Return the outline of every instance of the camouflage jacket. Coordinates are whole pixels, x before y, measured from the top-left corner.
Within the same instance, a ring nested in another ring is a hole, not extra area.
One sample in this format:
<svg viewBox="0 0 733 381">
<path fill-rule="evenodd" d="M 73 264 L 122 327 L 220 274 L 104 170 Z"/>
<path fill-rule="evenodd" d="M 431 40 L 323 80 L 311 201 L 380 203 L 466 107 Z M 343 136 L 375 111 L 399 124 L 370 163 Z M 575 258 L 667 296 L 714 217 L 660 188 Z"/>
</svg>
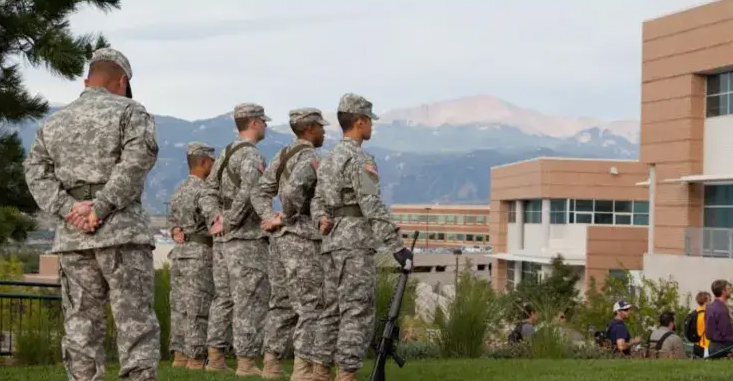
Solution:
<svg viewBox="0 0 733 381">
<path fill-rule="evenodd" d="M 279 196 L 284 216 L 284 226 L 273 234 L 274 238 L 280 236 L 286 232 L 290 232 L 308 239 L 320 240 L 321 236 L 318 230 L 312 223 L 310 215 L 310 204 L 316 187 L 316 171 L 318 162 L 313 143 L 299 139 L 285 148 L 289 151 L 298 146 L 308 147 L 297 152 L 287 161 L 278 183 L 277 178 L 277 171 L 280 166 L 283 151 L 278 152 L 264 172 L 251 196 L 252 205 L 259 216 L 265 220 L 273 217 L 272 200 L 275 196 Z"/>
<path fill-rule="evenodd" d="M 58 226 L 52 252 L 61 252 L 100 248 L 131 243 L 154 245 L 149 216 L 142 206 L 142 195 L 146 176 L 156 162 L 158 153 L 154 119 L 141 104 L 134 100 L 113 94 L 102 88 L 86 88 L 76 100 L 50 117 L 37 132 L 24 164 L 26 181 L 34 198 L 41 209 L 62 219 Z M 91 184 L 96 184 L 97 190 L 89 190 L 95 212 L 104 222 L 93 234 L 81 232 L 63 220 L 77 200 L 70 195 Z"/>
<path fill-rule="evenodd" d="M 192 236 L 211 237 L 208 230 L 214 222 L 219 211 L 218 199 L 214 190 L 208 187 L 204 180 L 194 175 L 189 175 L 175 190 L 170 201 L 170 213 L 168 219 L 169 229 L 179 227 L 185 236 Z M 210 249 L 200 242 L 188 241 L 181 245 L 168 256 L 172 259 L 181 258 L 198 258 L 204 255 L 203 251 Z"/>
<path fill-rule="evenodd" d="M 344 138 L 334 148 L 318 165 L 317 176 L 318 180 L 314 197 L 311 204 L 311 213 L 314 225 L 318 227 L 321 216 L 331 218 L 334 224 L 330 232 L 323 237 L 321 251 L 326 252 L 342 249 L 375 249 L 379 247 L 391 253 L 395 253 L 404 247 L 398 228 L 393 222 L 389 209 L 385 206 L 380 197 L 379 176 L 374 158 L 366 153 L 353 139 Z M 357 209 L 361 217 L 347 216 L 339 216 L 339 211 L 345 208 Z"/>
<path fill-rule="evenodd" d="M 224 242 L 233 239 L 256 239 L 268 236 L 260 227 L 261 220 L 252 207 L 250 200 L 250 193 L 264 171 L 266 161 L 264 156 L 257 148 L 249 147 L 243 147 L 232 154 L 229 160 L 228 167 L 231 173 L 221 166 L 226 154 L 226 149 L 222 151 L 215 161 L 211 172 L 206 181 L 210 188 L 216 190 L 219 196 L 225 233 L 222 237 L 217 237 L 216 241 Z M 231 149 L 248 141 L 239 137 L 230 148 Z M 233 177 L 241 180 L 238 187 Z"/>
</svg>

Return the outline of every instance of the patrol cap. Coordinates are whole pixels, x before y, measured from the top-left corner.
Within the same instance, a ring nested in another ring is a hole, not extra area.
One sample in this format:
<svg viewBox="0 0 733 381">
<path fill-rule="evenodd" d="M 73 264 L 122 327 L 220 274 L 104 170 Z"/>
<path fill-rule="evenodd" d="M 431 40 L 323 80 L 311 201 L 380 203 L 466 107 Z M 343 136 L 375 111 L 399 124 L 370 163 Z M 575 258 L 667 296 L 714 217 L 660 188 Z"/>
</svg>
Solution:
<svg viewBox="0 0 733 381">
<path fill-rule="evenodd" d="M 289 113 L 290 124 L 293 124 L 301 122 L 312 122 L 317 123 L 323 126 L 327 126 L 331 124 L 323 118 L 322 113 L 319 109 L 315 108 L 305 107 L 307 108 L 299 108 L 291 110 Z"/>
<path fill-rule="evenodd" d="M 362 96 L 351 93 L 346 93 L 341 98 L 338 107 L 338 111 L 363 115 L 368 117 L 373 120 L 378 120 L 379 118 L 372 110 L 373 104 Z"/>
<path fill-rule="evenodd" d="M 113 63 L 120 67 L 124 72 L 128 79 L 127 94 L 125 95 L 129 98 L 132 98 L 132 92 L 130 82 L 132 78 L 132 71 L 130 63 L 126 56 L 119 51 L 111 48 L 101 48 L 94 51 L 89 65 L 99 61 L 108 61 Z"/>
<path fill-rule="evenodd" d="M 271 119 L 266 115 L 262 106 L 255 103 L 243 103 L 236 106 L 234 110 L 234 115 L 233 115 L 235 119 L 246 118 L 260 118 L 264 121 L 271 121 Z"/>
<path fill-rule="evenodd" d="M 205 155 L 215 159 L 214 153 L 215 149 L 211 146 L 205 143 L 197 141 L 188 143 L 187 148 L 187 156 L 201 156 Z"/>
</svg>

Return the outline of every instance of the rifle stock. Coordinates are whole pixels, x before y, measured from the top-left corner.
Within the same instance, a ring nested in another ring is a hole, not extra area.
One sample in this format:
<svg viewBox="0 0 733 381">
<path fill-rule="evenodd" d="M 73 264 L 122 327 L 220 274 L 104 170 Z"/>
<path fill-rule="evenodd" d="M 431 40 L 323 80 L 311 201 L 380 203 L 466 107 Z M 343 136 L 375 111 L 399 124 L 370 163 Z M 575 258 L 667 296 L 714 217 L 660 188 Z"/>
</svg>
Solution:
<svg viewBox="0 0 733 381">
<path fill-rule="evenodd" d="M 377 354 L 372 372 L 369 381 L 386 381 L 385 369 L 387 358 L 390 357 L 395 361 L 400 368 L 404 366 L 405 360 L 396 353 L 396 343 L 399 339 L 399 333 L 400 329 L 397 325 L 397 321 L 401 307 L 402 301 L 406 288 L 409 273 L 403 269 L 394 291 L 387 318 L 385 320 L 385 325 L 382 337 L 380 343 L 375 348 Z M 411 251 L 413 250 L 420 232 L 416 230 L 413 235 L 413 240 L 411 244 Z"/>
</svg>

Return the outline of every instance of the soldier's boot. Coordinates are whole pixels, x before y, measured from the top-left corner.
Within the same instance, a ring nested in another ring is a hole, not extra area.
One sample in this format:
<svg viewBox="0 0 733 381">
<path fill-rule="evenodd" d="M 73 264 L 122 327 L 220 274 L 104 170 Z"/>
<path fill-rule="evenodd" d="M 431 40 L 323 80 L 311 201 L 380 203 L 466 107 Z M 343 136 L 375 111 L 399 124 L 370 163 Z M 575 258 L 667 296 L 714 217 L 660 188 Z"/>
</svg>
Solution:
<svg viewBox="0 0 733 381">
<path fill-rule="evenodd" d="M 310 381 L 331 381 L 331 368 L 322 364 L 314 363 L 313 366 Z"/>
<path fill-rule="evenodd" d="M 357 381 L 356 374 L 357 373 L 347 372 L 339 368 L 336 376 L 335 381 Z"/>
<path fill-rule="evenodd" d="M 192 370 L 203 370 L 205 365 L 204 363 L 204 359 L 202 358 L 189 358 L 187 364 L 186 363 L 186 368 Z"/>
<path fill-rule="evenodd" d="M 182 352 L 176 351 L 174 353 L 174 360 L 172 363 L 172 367 L 184 367 L 187 365 L 188 359 Z"/>
<path fill-rule="evenodd" d="M 227 372 L 231 369 L 227 367 L 226 360 L 225 352 L 217 348 L 208 348 L 208 361 L 205 368 L 208 371 L 223 372 Z"/>
<path fill-rule="evenodd" d="M 237 364 L 236 375 L 241 377 L 260 376 L 262 375 L 262 371 L 257 367 L 253 358 L 237 357 Z"/>
<path fill-rule="evenodd" d="M 261 377 L 264 379 L 279 379 L 285 376 L 281 363 L 278 357 L 266 351 L 264 359 L 264 365 Z"/>
<path fill-rule="evenodd" d="M 313 372 L 313 367 L 311 363 L 303 359 L 296 357 L 294 361 L 293 372 L 290 378 L 290 381 L 312 381 L 311 377 Z"/>
</svg>

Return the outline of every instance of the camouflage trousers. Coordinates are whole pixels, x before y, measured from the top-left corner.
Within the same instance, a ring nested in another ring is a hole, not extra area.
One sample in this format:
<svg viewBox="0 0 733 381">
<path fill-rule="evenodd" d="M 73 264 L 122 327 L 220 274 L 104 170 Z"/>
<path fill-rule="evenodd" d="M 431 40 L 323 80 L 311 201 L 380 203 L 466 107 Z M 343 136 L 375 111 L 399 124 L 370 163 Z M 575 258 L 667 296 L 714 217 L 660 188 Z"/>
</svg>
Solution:
<svg viewBox="0 0 733 381">
<path fill-rule="evenodd" d="M 224 350 L 228 349 L 232 344 L 232 316 L 233 302 L 231 296 L 229 285 L 229 273 L 227 263 L 224 257 L 223 248 L 224 243 L 215 241 L 213 248 L 213 263 L 212 272 L 215 291 L 214 297 L 211 303 L 209 314 L 207 334 L 207 346 L 213 348 Z"/>
<path fill-rule="evenodd" d="M 170 350 L 184 353 L 188 358 L 203 359 L 207 352 L 207 329 L 209 312 L 214 293 L 214 288 L 212 272 L 212 250 L 199 243 L 185 243 L 196 247 L 192 248 L 198 258 L 192 255 L 185 255 L 188 248 L 184 248 L 182 258 L 174 258 L 171 262 L 171 289 L 170 293 L 171 319 Z"/>
<path fill-rule="evenodd" d="M 145 245 L 130 244 L 99 249 L 62 253 L 60 257 L 60 275 L 65 334 L 62 340 L 62 355 L 70 381 L 100 381 L 104 379 L 106 360 L 103 344 L 106 331 L 106 302 L 110 303 L 117 333 L 116 340 L 120 364 L 119 377 L 135 380 L 155 380 L 157 376 L 157 366 L 160 359 L 160 327 L 153 308 L 154 272 L 152 247 Z"/>
<path fill-rule="evenodd" d="M 323 272 L 320 260 L 320 242 L 309 239 L 290 233 L 286 233 L 281 236 L 273 238 L 268 264 L 268 274 L 271 290 L 267 320 L 265 328 L 265 351 L 281 356 L 285 353 L 288 343 L 292 339 L 296 357 L 313 361 L 313 347 L 318 318 L 322 309 L 321 299 L 323 279 Z"/>
<path fill-rule="evenodd" d="M 253 240 L 234 239 L 223 243 L 223 255 L 227 265 L 229 284 L 233 306 L 232 322 L 233 346 L 237 357 L 255 358 L 262 355 L 263 345 L 264 327 L 267 316 L 270 289 L 265 265 L 268 254 L 268 243 L 265 239 Z"/>
<path fill-rule="evenodd" d="M 365 355 L 373 338 L 376 303 L 376 269 L 375 254 L 373 250 L 336 250 L 321 254 L 324 275 L 324 286 L 323 291 L 324 309 L 320 317 L 314 348 L 316 352 L 315 362 L 329 366 L 334 362 L 343 370 L 351 372 L 356 371 L 362 367 Z"/>
</svg>

